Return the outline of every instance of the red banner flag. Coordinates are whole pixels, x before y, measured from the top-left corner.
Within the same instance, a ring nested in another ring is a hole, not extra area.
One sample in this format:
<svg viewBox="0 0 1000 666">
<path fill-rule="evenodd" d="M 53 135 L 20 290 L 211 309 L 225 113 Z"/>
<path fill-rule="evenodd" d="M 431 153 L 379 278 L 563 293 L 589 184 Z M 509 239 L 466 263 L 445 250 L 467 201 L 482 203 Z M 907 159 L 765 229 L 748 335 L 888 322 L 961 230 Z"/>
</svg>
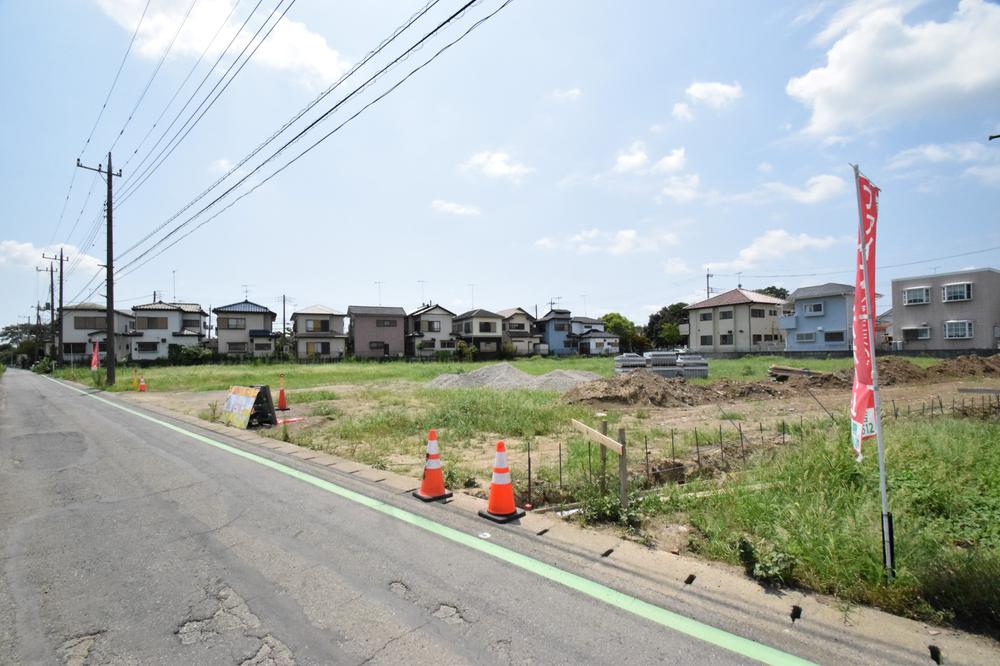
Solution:
<svg viewBox="0 0 1000 666">
<path fill-rule="evenodd" d="M 860 457 L 863 440 L 876 436 L 874 368 L 874 342 L 872 338 L 874 310 L 875 255 L 879 189 L 859 173 L 857 179 L 859 210 L 860 217 L 856 258 L 856 277 L 853 316 L 853 354 L 855 370 L 851 406 L 852 445 Z"/>
<path fill-rule="evenodd" d="M 98 351 L 99 343 L 95 341 L 91 344 L 93 344 L 93 349 L 91 359 L 91 365 L 90 363 L 91 370 L 97 370 L 99 367 L 99 349 Z"/>
</svg>

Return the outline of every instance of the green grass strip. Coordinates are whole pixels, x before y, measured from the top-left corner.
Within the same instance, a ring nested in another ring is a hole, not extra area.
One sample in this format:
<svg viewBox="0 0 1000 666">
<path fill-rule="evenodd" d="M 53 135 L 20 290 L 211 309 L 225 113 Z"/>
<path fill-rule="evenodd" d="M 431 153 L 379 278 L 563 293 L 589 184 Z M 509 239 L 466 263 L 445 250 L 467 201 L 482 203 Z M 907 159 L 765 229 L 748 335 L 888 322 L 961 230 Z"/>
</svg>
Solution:
<svg viewBox="0 0 1000 666">
<path fill-rule="evenodd" d="M 593 598 L 663 626 L 738 654 L 768 664 L 810 664 L 811 662 L 755 641 L 738 636 L 652 604 L 489 541 L 484 540 L 309 474 L 270 459 L 215 440 L 50 378 L 44 378 L 113 407 L 188 437 L 269 468 L 434 534 L 488 555 Z"/>
</svg>

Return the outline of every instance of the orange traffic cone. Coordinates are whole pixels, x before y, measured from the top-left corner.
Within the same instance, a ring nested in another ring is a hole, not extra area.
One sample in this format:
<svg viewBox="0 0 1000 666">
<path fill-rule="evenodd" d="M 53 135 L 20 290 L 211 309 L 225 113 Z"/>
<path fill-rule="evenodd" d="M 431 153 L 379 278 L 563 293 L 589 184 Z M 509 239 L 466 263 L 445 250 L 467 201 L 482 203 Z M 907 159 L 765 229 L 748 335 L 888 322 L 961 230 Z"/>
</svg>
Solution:
<svg viewBox="0 0 1000 666">
<path fill-rule="evenodd" d="M 279 392 L 277 411 L 288 411 L 289 409 L 286 399 L 284 387 L 280 387 Z"/>
<path fill-rule="evenodd" d="M 496 450 L 496 457 L 490 489 L 487 509 L 478 511 L 480 516 L 498 523 L 506 523 L 525 516 L 525 511 L 516 507 L 510 471 L 508 466 L 506 448 L 502 440 L 497 443 Z"/>
<path fill-rule="evenodd" d="M 435 429 L 430 429 L 428 436 L 427 449 L 424 473 L 420 489 L 411 493 L 416 497 L 426 502 L 450 498 L 454 494 L 445 488 L 439 449 Z"/>
<path fill-rule="evenodd" d="M 140 378 L 139 385 L 139 391 L 142 392 L 146 392 L 147 390 L 147 386 L 145 381 L 144 376 Z"/>
</svg>

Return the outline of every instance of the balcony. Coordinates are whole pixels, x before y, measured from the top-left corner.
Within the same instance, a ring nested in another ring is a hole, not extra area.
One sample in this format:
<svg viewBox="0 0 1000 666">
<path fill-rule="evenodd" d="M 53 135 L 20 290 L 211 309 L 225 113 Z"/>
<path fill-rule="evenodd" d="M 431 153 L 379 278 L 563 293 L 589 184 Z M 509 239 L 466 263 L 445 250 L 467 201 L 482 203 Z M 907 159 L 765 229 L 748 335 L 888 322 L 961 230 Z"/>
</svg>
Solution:
<svg viewBox="0 0 1000 666">
<path fill-rule="evenodd" d="M 787 315 L 779 318 L 778 323 L 778 327 L 781 329 L 786 330 L 797 329 L 797 315 Z"/>
</svg>

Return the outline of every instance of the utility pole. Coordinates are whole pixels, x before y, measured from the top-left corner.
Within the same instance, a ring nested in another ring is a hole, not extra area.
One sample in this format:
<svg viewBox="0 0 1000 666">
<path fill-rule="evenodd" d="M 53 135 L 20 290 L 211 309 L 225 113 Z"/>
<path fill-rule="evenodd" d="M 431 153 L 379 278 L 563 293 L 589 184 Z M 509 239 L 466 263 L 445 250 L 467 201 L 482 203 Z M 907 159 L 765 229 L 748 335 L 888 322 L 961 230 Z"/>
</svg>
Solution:
<svg viewBox="0 0 1000 666">
<path fill-rule="evenodd" d="M 112 155 L 109 150 L 106 170 L 99 164 L 97 168 L 85 166 L 77 158 L 77 166 L 88 170 L 95 171 L 105 176 L 107 187 L 106 214 L 106 350 L 107 386 L 115 385 L 116 375 L 114 286 L 113 245 L 113 177 L 121 177 L 121 169 L 115 174 L 112 167 Z"/>
<path fill-rule="evenodd" d="M 56 342 L 55 304 L 54 303 L 54 268 L 51 262 L 49 268 L 44 269 L 36 268 L 36 272 L 48 272 L 50 275 L 50 298 L 49 302 L 51 338 L 53 347 L 55 346 Z M 54 357 L 54 353 L 49 355 Z M 45 258 L 44 253 L 42 258 Z"/>
<path fill-rule="evenodd" d="M 64 276 L 64 262 L 70 258 L 65 256 L 63 248 L 61 247 L 58 259 L 59 263 L 59 283 L 58 328 L 58 339 L 57 358 L 60 365 L 63 361 L 63 348 L 64 326 L 63 320 Z M 55 256 L 49 257 L 43 253 L 43 259 L 57 260 Z"/>
<path fill-rule="evenodd" d="M 710 284 L 710 278 L 715 276 L 706 269 L 706 299 L 710 298 L 711 291 Z"/>
</svg>

